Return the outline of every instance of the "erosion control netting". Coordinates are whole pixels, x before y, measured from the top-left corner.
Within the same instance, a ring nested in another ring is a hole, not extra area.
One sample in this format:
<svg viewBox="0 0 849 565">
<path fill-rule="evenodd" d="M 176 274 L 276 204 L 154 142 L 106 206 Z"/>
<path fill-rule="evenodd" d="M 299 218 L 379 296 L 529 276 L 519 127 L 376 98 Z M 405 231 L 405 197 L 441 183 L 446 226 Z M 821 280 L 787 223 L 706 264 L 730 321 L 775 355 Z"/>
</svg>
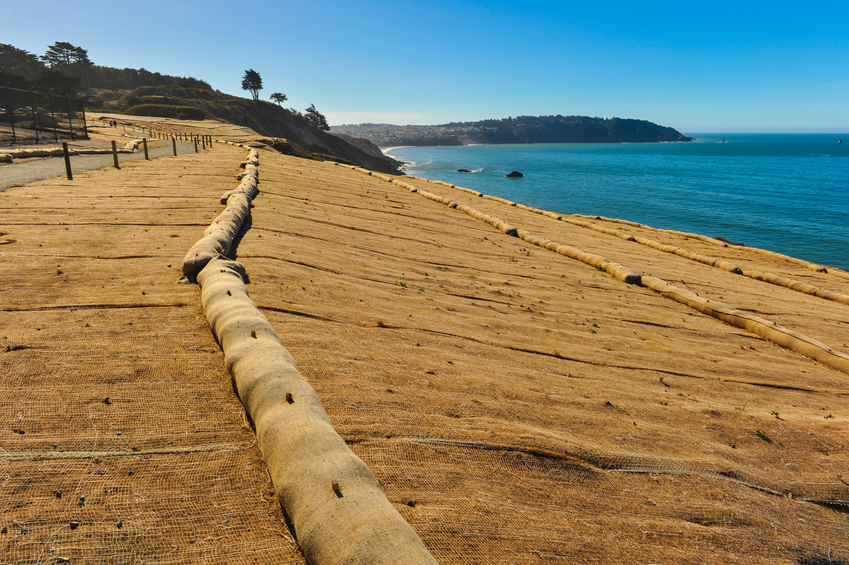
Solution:
<svg viewBox="0 0 849 565">
<path fill-rule="evenodd" d="M 640 287 L 505 234 L 486 223 L 390 183 L 337 166 L 263 155 L 263 179 L 251 226 L 235 252 L 250 276 L 248 290 L 318 393 L 337 430 L 376 475 L 386 493 L 441 563 L 633 562 L 790 563 L 827 559 L 846 563 L 847 440 L 846 375 Z M 608 243 L 607 236 L 535 215 L 536 223 L 491 207 L 483 211 L 516 227 L 609 258 L 639 273 L 659 275 L 686 287 L 694 278 L 700 294 L 717 294 L 732 305 L 804 323 L 803 331 L 834 344 L 848 312 L 836 312 L 834 303 L 742 277 L 726 278 L 705 273 L 713 268 L 639 245 L 634 251 Z"/>
<path fill-rule="evenodd" d="M 262 458 L 202 311 L 196 286 L 178 284 L 181 257 L 219 211 L 216 199 L 234 184 L 242 149 L 216 148 L 214 154 L 193 154 L 147 162 L 124 163 L 120 171 L 112 169 L 76 174 L 72 184 L 61 178 L 0 193 L 2 241 L 13 241 L 0 246 L 0 375 L 0 563 L 160 563 L 305 563 L 277 502 Z"/>
<path fill-rule="evenodd" d="M 368 466 L 390 500 L 440 563 L 734 563 L 847 563 L 847 375 L 596 269 L 504 234 L 490 225 L 395 185 L 342 167 L 261 152 L 262 181 L 248 230 L 230 253 L 247 267 L 249 293 L 315 389 L 338 433 Z M 176 284 L 182 257 L 221 212 L 220 195 L 233 187 L 244 149 L 216 146 L 212 153 L 126 165 L 124 170 L 80 174 L 73 185 L 59 179 L 0 194 L 4 217 L 1 271 L 3 295 L 0 352 L 2 371 L 2 524 L 0 555 L 12 563 L 45 562 L 67 556 L 74 562 L 304 562 L 289 532 L 203 312 L 196 286 Z M 845 306 L 731 274 L 675 256 L 585 230 L 479 198 L 468 206 L 520 228 L 768 317 L 837 347 L 847 317 Z M 746 264 L 763 272 L 776 272 L 768 257 L 752 256 Z M 460 201 L 447 187 L 409 181 Z M 845 284 L 826 287 L 847 294 Z"/>
<path fill-rule="evenodd" d="M 188 279 L 195 277 L 201 287 L 204 312 L 212 330 L 224 353 L 226 366 L 233 376 L 233 385 L 254 427 L 276 495 L 287 515 L 307 561 L 317 565 L 342 563 L 432 565 L 436 563 L 417 535 L 384 495 L 378 481 L 335 431 L 315 391 L 298 371 L 294 360 L 282 345 L 275 331 L 247 294 L 245 283 L 249 280 L 242 265 L 225 257 L 236 243 L 235 236 L 246 226 L 252 201 L 258 194 L 258 152 L 251 148 L 247 160 L 239 164 L 245 168 L 239 189 L 226 192 L 219 201 L 227 207 L 204 232 L 204 237 L 189 250 L 182 263 L 182 270 Z"/>
</svg>

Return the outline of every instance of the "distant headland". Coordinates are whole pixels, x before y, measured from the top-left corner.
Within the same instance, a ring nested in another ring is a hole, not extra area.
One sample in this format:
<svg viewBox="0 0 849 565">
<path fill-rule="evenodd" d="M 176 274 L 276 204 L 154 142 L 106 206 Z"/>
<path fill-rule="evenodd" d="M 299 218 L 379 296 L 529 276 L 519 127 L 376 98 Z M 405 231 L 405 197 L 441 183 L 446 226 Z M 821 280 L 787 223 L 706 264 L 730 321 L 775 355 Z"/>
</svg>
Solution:
<svg viewBox="0 0 849 565">
<path fill-rule="evenodd" d="M 694 140 L 672 128 L 659 125 L 645 120 L 556 115 L 552 116 L 524 116 L 468 122 L 456 122 L 440 125 L 415 125 L 367 124 L 332 126 L 332 133 L 367 139 L 380 147 L 488 144 L 576 143 L 688 142 Z"/>
</svg>

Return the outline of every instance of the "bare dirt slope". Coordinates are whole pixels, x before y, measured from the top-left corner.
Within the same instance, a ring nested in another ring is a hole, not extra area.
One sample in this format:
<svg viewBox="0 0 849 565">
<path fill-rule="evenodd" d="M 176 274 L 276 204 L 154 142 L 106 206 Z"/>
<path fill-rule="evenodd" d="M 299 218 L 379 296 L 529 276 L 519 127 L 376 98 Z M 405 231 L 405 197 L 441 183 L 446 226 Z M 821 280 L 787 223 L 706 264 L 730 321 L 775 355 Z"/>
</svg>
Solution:
<svg viewBox="0 0 849 565">
<path fill-rule="evenodd" d="M 344 167 L 261 151 L 260 195 L 254 202 L 252 222 L 233 254 L 248 268 L 249 291 L 321 398 L 337 430 L 375 474 L 389 497 L 440 563 L 849 563 L 848 375 L 578 262 L 509 236 L 465 214 L 379 179 Z M 270 485 L 199 305 L 196 286 L 176 284 L 181 257 L 221 209 L 219 194 L 237 185 L 232 176 L 245 151 L 216 145 L 210 153 L 128 165 L 127 170 L 87 173 L 71 183 L 57 180 L 11 189 L 0 196 L 3 221 L 0 272 L 2 370 L 2 504 L 1 554 L 18 563 L 67 554 L 85 561 L 145 561 L 298 562 L 298 551 L 270 495 Z M 786 289 L 425 181 L 408 183 L 454 199 L 548 239 L 603 255 L 630 268 L 785 325 L 846 353 L 849 306 Z M 655 240 L 707 254 L 732 253 L 749 268 L 817 281 L 823 288 L 849 295 L 849 281 L 755 252 L 711 246 L 690 238 L 638 228 Z"/>
</svg>

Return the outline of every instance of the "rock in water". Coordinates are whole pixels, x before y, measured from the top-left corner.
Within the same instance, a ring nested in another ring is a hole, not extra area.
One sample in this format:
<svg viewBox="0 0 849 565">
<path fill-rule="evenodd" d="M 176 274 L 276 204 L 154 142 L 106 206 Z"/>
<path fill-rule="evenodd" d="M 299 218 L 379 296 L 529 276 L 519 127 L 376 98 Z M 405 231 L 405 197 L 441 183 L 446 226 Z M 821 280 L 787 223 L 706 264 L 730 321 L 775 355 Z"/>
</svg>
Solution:
<svg viewBox="0 0 849 565">
<path fill-rule="evenodd" d="M 464 173 L 470 173 L 471 171 L 467 169 L 463 168 L 459 169 L 458 168 L 457 172 Z"/>
<path fill-rule="evenodd" d="M 513 178 L 520 178 L 524 176 L 523 173 L 514 170 L 506 175 L 506 177 Z"/>
</svg>

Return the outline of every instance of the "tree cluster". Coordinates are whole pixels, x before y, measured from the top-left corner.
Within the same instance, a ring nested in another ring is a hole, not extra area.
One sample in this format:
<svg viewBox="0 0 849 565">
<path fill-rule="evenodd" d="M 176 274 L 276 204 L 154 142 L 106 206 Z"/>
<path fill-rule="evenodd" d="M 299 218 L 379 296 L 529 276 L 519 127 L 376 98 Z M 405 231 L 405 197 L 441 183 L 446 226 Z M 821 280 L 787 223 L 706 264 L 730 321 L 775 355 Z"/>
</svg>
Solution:
<svg viewBox="0 0 849 565">
<path fill-rule="evenodd" d="M 86 49 L 67 42 L 54 42 L 41 57 L 8 44 L 0 43 L 0 84 L 23 89 L 33 88 L 40 91 L 50 91 L 64 95 L 74 96 L 86 87 L 110 90 L 130 90 L 143 86 L 181 86 L 211 90 L 209 83 L 192 77 L 178 77 L 151 72 L 144 69 L 120 69 L 92 64 Z"/>
<path fill-rule="evenodd" d="M 330 130 L 330 126 L 328 124 L 324 115 L 317 110 L 314 104 L 311 104 L 306 110 L 305 112 L 308 123 L 319 130 L 326 131 Z"/>
<path fill-rule="evenodd" d="M 259 101 L 259 92 L 262 88 L 262 79 L 260 74 L 256 71 L 252 69 L 247 69 L 242 79 L 242 89 L 250 92 L 254 101 Z M 305 111 L 303 115 L 297 112 L 292 112 L 306 119 L 308 124 L 322 131 L 329 131 L 330 127 L 324 115 L 317 110 L 314 104 L 311 104 Z M 282 109 L 282 103 L 288 99 L 286 95 L 275 91 L 269 98 L 277 103 Z"/>
</svg>

